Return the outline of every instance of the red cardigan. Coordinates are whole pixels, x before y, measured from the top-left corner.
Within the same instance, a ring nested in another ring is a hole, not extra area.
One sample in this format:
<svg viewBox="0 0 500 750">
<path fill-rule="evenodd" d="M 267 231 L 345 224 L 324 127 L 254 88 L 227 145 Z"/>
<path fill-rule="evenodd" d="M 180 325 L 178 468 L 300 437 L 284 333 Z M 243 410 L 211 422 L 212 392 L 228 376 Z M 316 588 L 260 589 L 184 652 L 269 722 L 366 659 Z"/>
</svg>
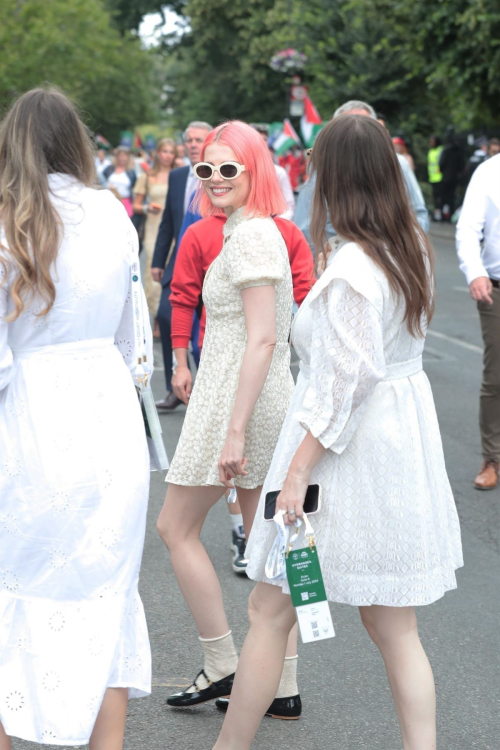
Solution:
<svg viewBox="0 0 500 750">
<path fill-rule="evenodd" d="M 178 250 L 171 287 L 170 301 L 172 306 L 171 335 L 173 348 L 188 348 L 192 329 L 193 313 L 199 304 L 205 275 L 208 268 L 221 250 L 223 245 L 222 228 L 226 220 L 222 215 L 202 219 L 189 227 L 185 233 Z M 310 248 L 303 234 L 293 222 L 285 219 L 275 218 L 275 222 L 281 233 L 288 249 L 292 275 L 295 301 L 300 305 L 307 295 L 314 282 L 314 264 Z M 203 309 L 200 330 L 200 348 L 203 340 L 205 324 L 205 310 Z"/>
</svg>

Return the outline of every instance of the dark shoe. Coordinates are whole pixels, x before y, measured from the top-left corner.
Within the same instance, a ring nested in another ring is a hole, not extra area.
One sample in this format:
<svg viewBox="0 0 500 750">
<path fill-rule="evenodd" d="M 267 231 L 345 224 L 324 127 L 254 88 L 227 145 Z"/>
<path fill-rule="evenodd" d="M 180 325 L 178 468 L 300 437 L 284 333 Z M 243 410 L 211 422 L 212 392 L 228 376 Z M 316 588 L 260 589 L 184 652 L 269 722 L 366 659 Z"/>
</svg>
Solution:
<svg viewBox="0 0 500 750">
<path fill-rule="evenodd" d="M 230 696 L 232 688 L 235 674 L 234 673 L 216 682 L 211 682 L 207 677 L 203 669 L 201 670 L 195 679 L 191 687 L 196 687 L 195 692 L 187 692 L 185 691 L 169 696 L 166 701 L 169 706 L 176 707 L 187 707 L 203 703 L 218 698 Z M 209 686 L 201 690 L 197 688 L 197 681 L 202 674 Z"/>
<path fill-rule="evenodd" d="M 265 715 L 276 719 L 289 720 L 295 720 L 300 718 L 302 707 L 300 695 L 295 695 L 297 696 L 282 698 L 276 698 L 271 705 Z M 227 711 L 229 704 L 229 699 L 225 698 L 216 700 L 215 704 L 218 709 L 224 712 Z"/>
<path fill-rule="evenodd" d="M 167 392 L 167 396 L 163 400 L 156 402 L 156 406 L 158 410 L 163 411 L 172 411 L 178 406 L 183 403 L 173 392 Z"/>
<path fill-rule="evenodd" d="M 249 561 L 245 557 L 246 544 L 247 544 L 246 538 L 240 537 L 233 529 L 232 534 L 232 543 L 231 547 L 233 559 L 232 562 L 232 567 L 234 572 L 240 574 L 246 573 L 246 569 Z"/>
<path fill-rule="evenodd" d="M 479 473 L 475 480 L 474 485 L 475 488 L 481 490 L 492 490 L 497 486 L 499 477 L 499 462 L 493 459 L 485 459 L 482 465 Z"/>
</svg>

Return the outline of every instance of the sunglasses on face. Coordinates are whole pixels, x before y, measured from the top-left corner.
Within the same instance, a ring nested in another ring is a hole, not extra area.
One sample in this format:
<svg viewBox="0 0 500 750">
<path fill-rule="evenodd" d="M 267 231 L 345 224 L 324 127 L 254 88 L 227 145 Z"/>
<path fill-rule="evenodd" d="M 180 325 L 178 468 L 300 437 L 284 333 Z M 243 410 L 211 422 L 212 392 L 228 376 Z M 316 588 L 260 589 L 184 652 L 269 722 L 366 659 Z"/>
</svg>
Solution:
<svg viewBox="0 0 500 750">
<path fill-rule="evenodd" d="M 204 162 L 199 162 L 194 167 L 194 171 L 197 177 L 201 180 L 210 180 L 213 176 L 214 172 L 217 172 L 222 179 L 228 180 L 232 180 L 238 177 L 246 169 L 244 165 L 239 164 L 235 162 L 225 162 L 217 166 Z"/>
</svg>

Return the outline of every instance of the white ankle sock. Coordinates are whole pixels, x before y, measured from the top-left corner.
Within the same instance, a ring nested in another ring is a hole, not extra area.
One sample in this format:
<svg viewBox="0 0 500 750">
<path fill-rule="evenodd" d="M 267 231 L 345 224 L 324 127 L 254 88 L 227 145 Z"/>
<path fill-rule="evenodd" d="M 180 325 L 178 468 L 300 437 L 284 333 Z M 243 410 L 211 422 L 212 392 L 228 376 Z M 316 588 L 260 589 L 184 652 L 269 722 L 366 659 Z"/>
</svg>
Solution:
<svg viewBox="0 0 500 750">
<path fill-rule="evenodd" d="M 297 683 L 297 668 L 298 656 L 292 657 L 285 657 L 282 675 L 276 696 L 276 698 L 283 698 L 295 696 L 299 693 Z"/>
<path fill-rule="evenodd" d="M 240 538 L 245 538 L 243 523 L 243 519 L 242 514 L 231 514 L 232 526 L 233 529 Z"/>
<path fill-rule="evenodd" d="M 232 631 L 229 631 L 226 635 L 212 639 L 207 639 L 199 638 L 203 648 L 204 656 L 204 670 L 208 678 L 212 683 L 222 679 L 235 672 L 237 667 L 238 659 L 232 636 Z M 196 688 L 191 688 L 186 692 L 193 692 L 197 689 L 204 689 L 209 686 L 202 674 L 197 680 Z"/>
</svg>

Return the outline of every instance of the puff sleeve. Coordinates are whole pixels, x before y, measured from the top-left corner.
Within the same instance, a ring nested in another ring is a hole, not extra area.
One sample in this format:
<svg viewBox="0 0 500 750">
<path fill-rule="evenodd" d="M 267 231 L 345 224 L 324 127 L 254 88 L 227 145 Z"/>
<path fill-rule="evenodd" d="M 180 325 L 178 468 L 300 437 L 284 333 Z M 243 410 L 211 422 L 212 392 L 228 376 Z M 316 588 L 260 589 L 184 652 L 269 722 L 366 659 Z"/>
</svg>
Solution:
<svg viewBox="0 0 500 750">
<path fill-rule="evenodd" d="M 312 301 L 313 321 L 309 386 L 305 394 L 301 410 L 295 416 L 302 426 L 321 442 L 324 447 L 340 454 L 346 447 L 353 436 L 365 412 L 369 397 L 375 387 L 385 376 L 385 364 L 381 314 L 371 302 L 342 278 L 336 278 Z"/>
<path fill-rule="evenodd" d="M 240 289 L 258 286 L 276 285 L 285 277 L 285 265 L 288 256 L 284 257 L 281 246 L 282 238 L 273 225 L 267 227 L 259 218 L 250 221 L 233 234 L 230 239 L 231 245 L 230 251 L 227 255 L 227 268 L 231 282 Z"/>
</svg>

